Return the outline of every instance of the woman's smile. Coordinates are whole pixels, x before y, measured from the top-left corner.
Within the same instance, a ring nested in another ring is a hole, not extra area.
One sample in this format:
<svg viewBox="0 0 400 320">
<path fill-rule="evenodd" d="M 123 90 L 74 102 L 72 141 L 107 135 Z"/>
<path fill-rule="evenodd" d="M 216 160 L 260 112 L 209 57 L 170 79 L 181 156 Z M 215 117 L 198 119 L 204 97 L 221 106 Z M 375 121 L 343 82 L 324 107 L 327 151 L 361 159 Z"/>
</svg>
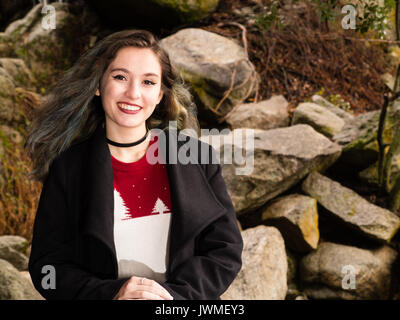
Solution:
<svg viewBox="0 0 400 320">
<path fill-rule="evenodd" d="M 133 105 L 122 102 L 118 103 L 117 104 L 117 105 L 120 110 L 121 111 L 128 114 L 135 114 L 139 112 L 139 111 L 143 108 L 137 105 Z"/>
</svg>

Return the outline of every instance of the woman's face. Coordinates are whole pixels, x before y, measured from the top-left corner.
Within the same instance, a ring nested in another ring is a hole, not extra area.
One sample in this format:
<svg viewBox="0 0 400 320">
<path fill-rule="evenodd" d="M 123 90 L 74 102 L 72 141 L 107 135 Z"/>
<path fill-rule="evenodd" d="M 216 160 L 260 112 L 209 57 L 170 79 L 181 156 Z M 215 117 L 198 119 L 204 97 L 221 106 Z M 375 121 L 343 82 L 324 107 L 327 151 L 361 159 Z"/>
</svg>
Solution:
<svg viewBox="0 0 400 320">
<path fill-rule="evenodd" d="M 145 126 L 145 122 L 152 114 L 156 106 L 161 100 L 163 94 L 161 90 L 161 77 L 162 69 L 158 58 L 152 50 L 147 48 L 125 47 L 118 51 L 114 60 L 112 61 L 103 75 L 100 84 L 100 94 L 104 111 L 106 116 L 106 125 L 109 127 L 124 127 L 129 128 Z"/>
</svg>

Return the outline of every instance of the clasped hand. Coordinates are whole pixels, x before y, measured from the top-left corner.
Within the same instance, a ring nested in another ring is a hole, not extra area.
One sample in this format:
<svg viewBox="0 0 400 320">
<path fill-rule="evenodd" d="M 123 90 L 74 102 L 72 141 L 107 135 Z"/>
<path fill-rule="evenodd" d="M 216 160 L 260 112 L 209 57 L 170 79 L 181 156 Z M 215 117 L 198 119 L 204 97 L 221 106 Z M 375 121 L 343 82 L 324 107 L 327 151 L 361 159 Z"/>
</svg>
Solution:
<svg viewBox="0 0 400 320">
<path fill-rule="evenodd" d="M 127 281 L 126 281 L 120 289 L 118 293 L 112 300 L 173 300 L 173 298 L 165 288 L 155 281 L 150 279 L 133 276 Z"/>
</svg>

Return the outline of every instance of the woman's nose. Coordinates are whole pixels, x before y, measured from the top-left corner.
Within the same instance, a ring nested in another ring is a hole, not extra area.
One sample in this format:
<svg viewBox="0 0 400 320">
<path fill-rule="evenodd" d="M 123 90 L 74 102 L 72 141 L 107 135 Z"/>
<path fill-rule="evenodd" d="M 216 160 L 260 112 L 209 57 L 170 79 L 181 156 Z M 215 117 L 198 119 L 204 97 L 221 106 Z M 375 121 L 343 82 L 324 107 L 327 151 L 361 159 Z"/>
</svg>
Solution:
<svg viewBox="0 0 400 320">
<path fill-rule="evenodd" d="M 140 88 L 139 84 L 134 81 L 132 81 L 127 87 L 127 91 L 126 93 L 127 97 L 132 99 L 136 99 L 140 98 L 141 95 Z"/>
</svg>

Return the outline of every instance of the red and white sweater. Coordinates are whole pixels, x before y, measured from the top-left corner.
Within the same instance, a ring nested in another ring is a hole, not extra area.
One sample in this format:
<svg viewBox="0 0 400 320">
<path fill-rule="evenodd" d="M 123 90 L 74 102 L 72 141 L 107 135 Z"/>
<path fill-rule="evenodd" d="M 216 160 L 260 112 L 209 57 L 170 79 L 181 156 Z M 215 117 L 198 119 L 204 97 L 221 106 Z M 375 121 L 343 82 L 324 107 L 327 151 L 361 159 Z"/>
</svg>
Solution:
<svg viewBox="0 0 400 320">
<path fill-rule="evenodd" d="M 128 277 L 133 275 L 152 279 L 160 283 L 165 282 L 165 275 L 168 262 L 170 221 L 171 217 L 171 204 L 169 183 L 166 165 L 158 163 L 150 164 L 146 159 L 152 155 L 146 153 L 142 158 L 135 162 L 129 163 L 121 162 L 112 156 L 112 162 L 114 177 L 114 238 L 118 264 L 118 278 Z M 158 143 L 157 137 L 153 136 L 149 144 Z M 154 155 L 157 156 L 158 149 Z"/>
</svg>

